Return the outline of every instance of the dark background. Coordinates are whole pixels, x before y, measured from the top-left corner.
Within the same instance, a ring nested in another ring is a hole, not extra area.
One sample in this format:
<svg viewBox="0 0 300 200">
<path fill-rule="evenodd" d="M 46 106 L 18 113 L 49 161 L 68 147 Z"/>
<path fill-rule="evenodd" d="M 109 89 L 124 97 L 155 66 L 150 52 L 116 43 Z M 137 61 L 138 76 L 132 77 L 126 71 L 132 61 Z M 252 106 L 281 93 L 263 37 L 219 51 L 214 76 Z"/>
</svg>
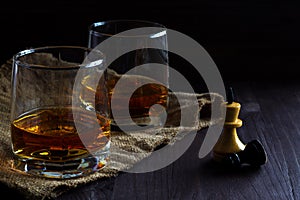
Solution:
<svg viewBox="0 0 300 200">
<path fill-rule="evenodd" d="M 73 0 L 29 1 L 18 1 L 6 0 L 4 4 L 3 0 L 0 7 L 0 60 L 2 64 L 19 51 L 25 48 L 49 45 L 87 45 L 88 35 L 88 27 L 92 22 L 114 19 L 139 19 L 159 22 L 170 28 L 181 32 L 191 37 L 200 43 L 209 53 L 221 72 L 222 78 L 229 81 L 242 80 L 300 80 L 300 70 L 299 48 L 300 40 L 300 2 L 296 0 L 194 0 L 169 1 L 158 0 L 131 2 L 130 1 L 88 0 L 78 2 Z M 276 115 L 294 109 L 288 109 L 283 98 L 275 98 L 276 102 L 261 100 L 265 106 L 275 104 L 274 108 L 283 108 L 282 112 L 271 112 L 271 116 L 275 115 L 275 122 L 281 118 Z M 254 129 L 254 131 L 263 130 L 273 127 L 271 118 L 265 117 L 271 125 L 263 124 L 262 129 Z M 271 94 L 262 92 L 265 87 L 261 87 L 257 96 L 265 96 Z M 185 73 L 193 77 L 194 73 L 189 69 L 185 68 Z M 280 166 L 278 171 L 289 174 L 288 170 L 284 169 Z M 274 179 L 280 188 L 286 188 L 280 182 Z M 7 188 L 1 185 L 0 190 L 9 192 Z M 257 123 L 265 123 L 259 117 Z M 271 150 L 278 147 L 271 144 Z M 285 183 L 287 179 L 283 178 L 281 182 Z M 294 147 L 285 143 L 283 146 Z M 271 158 L 275 161 L 282 158 Z M 274 131 L 279 133 L 288 131 Z M 276 89 L 272 95 L 276 95 Z M 284 191 L 290 191 L 289 187 Z M 267 180 L 265 184 L 270 185 Z M 285 152 L 289 152 L 288 147 Z"/>
<path fill-rule="evenodd" d="M 170 28 L 181 32 L 193 38 L 206 49 L 220 70 L 223 80 L 256 80 L 260 79 L 267 80 L 280 80 L 299 79 L 300 71 L 299 51 L 300 33 L 300 5 L 298 1 L 287 0 L 283 1 L 269 0 L 204 0 L 165 1 L 161 0 L 132 2 L 128 1 L 109 1 L 91 0 L 76 2 L 69 0 L 54 0 L 50 1 L 7 1 L 0 6 L 1 34 L 0 38 L 1 62 L 5 62 L 15 53 L 25 48 L 52 45 L 87 45 L 88 37 L 88 27 L 92 22 L 114 19 L 138 19 L 158 22 Z M 194 76 L 192 71 L 186 68 L 185 73 Z"/>
</svg>

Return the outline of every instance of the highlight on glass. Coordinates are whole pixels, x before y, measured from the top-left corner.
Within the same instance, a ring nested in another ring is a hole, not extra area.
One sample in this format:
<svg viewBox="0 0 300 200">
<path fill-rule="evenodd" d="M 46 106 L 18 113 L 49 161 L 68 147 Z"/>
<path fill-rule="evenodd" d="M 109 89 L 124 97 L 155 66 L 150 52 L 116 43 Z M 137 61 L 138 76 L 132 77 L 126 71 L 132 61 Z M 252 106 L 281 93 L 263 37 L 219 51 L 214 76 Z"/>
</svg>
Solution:
<svg viewBox="0 0 300 200">
<path fill-rule="evenodd" d="M 110 153 L 110 127 L 108 94 L 106 90 L 107 80 L 105 66 L 105 57 L 103 53 L 89 48 L 76 46 L 48 46 L 23 50 L 14 55 L 13 60 L 11 108 L 11 139 L 13 152 L 17 158 L 15 165 L 21 170 L 27 173 L 49 178 L 64 179 L 85 176 L 100 170 L 106 166 Z M 86 79 L 94 76 L 103 77 L 96 85 L 98 93 L 98 105 L 93 104 L 94 99 L 90 100 L 96 88 L 74 87 L 75 80 L 80 80 L 80 84 L 85 84 Z M 80 69 L 82 77 L 76 76 Z M 93 106 L 97 106 L 97 109 L 93 109 Z"/>
</svg>

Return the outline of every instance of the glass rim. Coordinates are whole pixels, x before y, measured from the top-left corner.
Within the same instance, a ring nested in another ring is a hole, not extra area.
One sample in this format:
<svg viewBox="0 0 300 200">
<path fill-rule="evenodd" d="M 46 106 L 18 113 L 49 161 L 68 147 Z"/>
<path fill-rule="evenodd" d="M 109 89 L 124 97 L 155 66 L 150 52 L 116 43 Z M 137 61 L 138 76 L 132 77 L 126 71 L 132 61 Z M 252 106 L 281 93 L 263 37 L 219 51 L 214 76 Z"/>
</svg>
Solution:
<svg viewBox="0 0 300 200">
<path fill-rule="evenodd" d="M 118 33 L 110 33 L 103 31 L 96 30 L 98 27 L 113 23 L 117 24 L 132 23 L 132 24 L 137 23 L 141 25 L 146 25 L 144 26 L 139 26 L 135 28 L 143 28 L 148 27 L 161 28 L 163 32 L 167 30 L 166 26 L 157 22 L 145 20 L 133 19 L 111 19 L 113 20 L 108 20 L 98 21 L 91 24 L 88 28 L 90 35 L 101 36 L 106 36 L 108 37 L 113 36 Z M 136 37 L 142 37 L 149 36 L 153 34 L 158 34 L 157 32 L 153 32 L 153 33 L 137 35 L 133 36 L 123 35 L 119 35 L 119 37 L 131 37 L 135 38 Z M 119 33 L 128 30 L 130 30 L 131 29 L 128 29 L 124 30 L 119 32 Z"/>
<path fill-rule="evenodd" d="M 55 45 L 51 46 L 47 46 L 33 47 L 22 50 L 14 54 L 12 58 L 12 61 L 14 65 L 16 64 L 23 67 L 30 68 L 50 69 L 59 69 L 63 70 L 72 69 L 77 69 L 81 67 L 82 63 L 79 64 L 75 66 L 76 65 L 70 66 L 58 67 L 53 66 L 53 67 L 36 65 L 30 64 L 26 62 L 20 60 L 20 58 L 36 53 L 43 53 L 43 51 L 48 50 L 55 49 L 59 50 L 60 49 L 72 49 L 79 50 L 91 53 L 91 52 L 98 53 L 101 59 L 97 59 L 99 60 L 97 61 L 102 60 L 102 62 L 96 62 L 99 64 L 103 63 L 103 62 L 105 58 L 104 54 L 99 50 L 90 48 L 88 47 L 72 45 Z"/>
</svg>

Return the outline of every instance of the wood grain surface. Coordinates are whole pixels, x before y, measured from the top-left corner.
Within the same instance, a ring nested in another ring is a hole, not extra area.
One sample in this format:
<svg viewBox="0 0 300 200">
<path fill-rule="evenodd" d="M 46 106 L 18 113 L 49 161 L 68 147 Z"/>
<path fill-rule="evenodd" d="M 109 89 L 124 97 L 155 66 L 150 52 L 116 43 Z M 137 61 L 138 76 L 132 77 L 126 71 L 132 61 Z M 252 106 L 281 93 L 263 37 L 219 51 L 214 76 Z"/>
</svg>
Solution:
<svg viewBox="0 0 300 200">
<path fill-rule="evenodd" d="M 153 172 L 133 174 L 135 173 L 121 173 L 116 177 L 98 181 L 72 191 L 67 192 L 58 198 L 59 200 L 74 199 L 170 199 L 242 199 L 252 200 L 257 199 L 295 200 L 300 199 L 300 172 L 299 163 L 300 153 L 299 149 L 300 141 L 300 82 L 292 81 L 262 82 L 241 81 L 231 83 L 234 89 L 235 95 L 235 100 L 241 104 L 241 111 L 239 117 L 243 122 L 243 126 L 237 129 L 240 139 L 245 143 L 257 138 L 264 146 L 268 156 L 268 160 L 266 164 L 257 169 L 247 167 L 239 170 L 231 170 L 215 164 L 212 160 L 210 155 L 202 159 L 198 159 L 198 152 L 206 133 L 206 129 L 199 132 L 190 147 L 180 158 L 170 165 L 162 169 Z M 2 185 L 0 189 L 6 194 L 23 199 L 17 192 L 10 189 Z"/>
<path fill-rule="evenodd" d="M 114 178 L 96 182 L 65 194 L 58 198 L 59 200 L 70 199 L 171 199 L 200 199 L 231 199 L 239 200 L 244 199 L 251 200 L 260 199 L 293 200 L 300 199 L 300 171 L 299 164 L 300 152 L 298 148 L 300 144 L 300 82 L 252 82 L 236 82 L 232 83 L 235 93 L 237 102 L 241 103 L 241 111 L 239 117 L 243 122 L 243 126 L 238 129 L 239 138 L 245 143 L 255 139 L 259 140 L 263 145 L 268 155 L 268 159 L 267 163 L 258 169 L 247 167 L 237 170 L 228 169 L 213 162 L 210 155 L 202 159 L 198 159 L 198 152 L 207 130 L 200 131 L 192 144 L 182 157 L 170 165 L 160 170 L 152 172 L 139 174 L 123 173 Z"/>
</svg>

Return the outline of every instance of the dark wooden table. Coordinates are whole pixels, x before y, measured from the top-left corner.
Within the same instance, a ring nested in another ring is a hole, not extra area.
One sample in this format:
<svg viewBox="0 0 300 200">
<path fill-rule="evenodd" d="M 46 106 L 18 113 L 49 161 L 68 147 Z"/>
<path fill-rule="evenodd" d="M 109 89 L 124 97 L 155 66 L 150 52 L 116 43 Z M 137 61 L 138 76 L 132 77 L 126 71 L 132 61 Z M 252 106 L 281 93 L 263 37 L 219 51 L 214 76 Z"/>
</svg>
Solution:
<svg viewBox="0 0 300 200">
<path fill-rule="evenodd" d="M 211 154 L 202 159 L 198 159 L 198 153 L 204 137 L 206 133 L 206 129 L 199 132 L 190 147 L 180 158 L 170 165 L 160 170 L 146 173 L 121 173 L 116 177 L 98 181 L 72 191 L 66 193 L 58 198 L 59 200 L 74 199 L 114 199 L 118 200 L 139 199 L 159 200 L 180 199 L 231 199 L 245 199 L 250 200 L 258 199 L 267 200 L 265 199 L 287 200 L 300 199 L 300 168 L 299 168 L 300 156 L 300 82 L 294 81 L 241 81 L 232 83 L 235 93 L 236 99 L 234 99 L 242 105 L 239 117 L 243 122 L 243 126 L 237 129 L 239 137 L 245 144 L 254 139 L 258 140 L 263 144 L 268 156 L 268 161 L 258 169 L 246 167 L 239 170 L 230 170 L 215 164 L 212 160 Z"/>
</svg>

